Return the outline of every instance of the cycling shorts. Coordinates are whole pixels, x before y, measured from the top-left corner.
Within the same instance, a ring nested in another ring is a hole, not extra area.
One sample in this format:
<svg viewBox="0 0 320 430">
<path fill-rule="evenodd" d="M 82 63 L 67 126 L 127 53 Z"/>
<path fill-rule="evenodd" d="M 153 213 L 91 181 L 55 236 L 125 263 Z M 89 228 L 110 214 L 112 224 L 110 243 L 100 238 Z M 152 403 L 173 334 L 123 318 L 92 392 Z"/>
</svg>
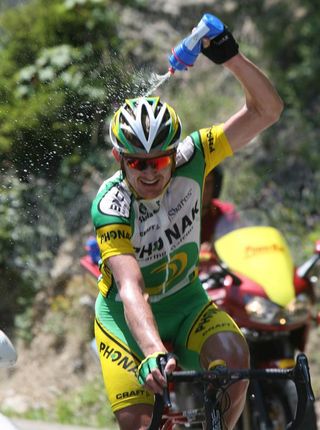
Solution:
<svg viewBox="0 0 320 430">
<path fill-rule="evenodd" d="M 153 313 L 157 323 L 161 339 L 166 343 L 171 345 L 171 350 L 177 355 L 179 364 L 182 368 L 200 370 L 199 354 L 204 343 L 208 337 L 222 331 L 234 332 L 242 335 L 238 327 L 231 317 L 210 301 L 200 282 L 196 280 L 186 288 L 152 305 Z M 137 379 L 137 370 L 140 363 L 144 358 L 125 321 L 122 303 L 109 300 L 100 294 L 97 299 L 96 306 L 95 336 L 101 364 L 104 381 L 108 397 L 114 412 L 128 406 L 139 404 L 153 404 L 154 400 L 153 394 L 145 390 L 139 383 Z"/>
</svg>

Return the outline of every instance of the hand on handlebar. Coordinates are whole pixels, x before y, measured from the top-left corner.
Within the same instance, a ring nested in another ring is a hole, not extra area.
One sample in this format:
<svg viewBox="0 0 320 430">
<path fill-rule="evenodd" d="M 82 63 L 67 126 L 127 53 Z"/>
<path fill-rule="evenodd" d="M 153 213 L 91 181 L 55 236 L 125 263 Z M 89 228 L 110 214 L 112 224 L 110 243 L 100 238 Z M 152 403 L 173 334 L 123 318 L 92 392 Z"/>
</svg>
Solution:
<svg viewBox="0 0 320 430">
<path fill-rule="evenodd" d="M 140 364 L 138 368 L 138 377 L 139 383 L 145 387 L 148 390 L 156 394 L 163 394 L 163 389 L 167 384 L 165 376 L 166 373 L 171 373 L 175 370 L 177 363 L 176 358 L 173 354 L 169 353 L 161 352 L 156 352 L 146 357 Z"/>
</svg>

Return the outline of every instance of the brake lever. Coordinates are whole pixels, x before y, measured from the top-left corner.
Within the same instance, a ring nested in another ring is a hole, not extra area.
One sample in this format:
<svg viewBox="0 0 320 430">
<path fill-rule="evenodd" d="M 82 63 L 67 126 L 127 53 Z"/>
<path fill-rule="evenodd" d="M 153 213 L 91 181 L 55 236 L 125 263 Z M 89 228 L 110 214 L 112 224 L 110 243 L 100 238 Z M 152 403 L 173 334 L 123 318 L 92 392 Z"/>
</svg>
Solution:
<svg viewBox="0 0 320 430">
<path fill-rule="evenodd" d="M 307 358 L 305 354 L 299 354 L 297 357 L 296 362 L 296 366 L 295 370 L 301 378 L 301 383 L 305 385 L 306 389 L 307 397 L 309 401 L 315 401 L 315 397 L 313 391 L 311 383 L 311 379 L 310 375 L 308 362 Z"/>
<path fill-rule="evenodd" d="M 163 393 L 162 395 L 165 408 L 166 407 L 171 408 L 172 404 L 171 402 L 169 389 L 167 383 L 167 375 L 165 371 L 166 361 L 164 357 L 160 357 L 160 366 L 161 372 L 164 377 L 166 382 L 166 386 L 163 389 Z"/>
</svg>

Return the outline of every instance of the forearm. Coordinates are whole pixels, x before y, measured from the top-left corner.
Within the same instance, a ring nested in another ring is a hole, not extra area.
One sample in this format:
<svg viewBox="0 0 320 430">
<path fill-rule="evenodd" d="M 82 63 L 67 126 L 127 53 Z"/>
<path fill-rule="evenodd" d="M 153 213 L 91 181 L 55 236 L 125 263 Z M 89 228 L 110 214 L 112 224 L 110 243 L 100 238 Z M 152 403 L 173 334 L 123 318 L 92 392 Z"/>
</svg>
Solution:
<svg viewBox="0 0 320 430">
<path fill-rule="evenodd" d="M 283 103 L 276 90 L 266 75 L 254 64 L 242 54 L 240 53 L 223 64 L 223 66 L 232 72 L 235 77 L 239 80 L 243 87 L 246 99 L 246 104 L 245 108 L 265 118 L 267 124 L 277 121 L 283 108 Z"/>
<path fill-rule="evenodd" d="M 150 306 L 145 296 L 139 287 L 130 286 L 122 296 L 122 301 L 123 301 L 125 317 L 129 328 L 131 332 L 145 356 L 158 351 L 166 351 L 166 350 L 160 338 L 157 326 Z"/>
<path fill-rule="evenodd" d="M 242 108 L 233 115 L 223 124 L 223 128 L 232 150 L 235 151 L 241 148 L 248 143 L 262 131 L 277 121 L 279 118 L 283 108 L 283 103 L 276 90 L 266 75 L 254 64 L 239 52 L 239 47 L 233 36 L 225 26 L 223 32 L 211 40 L 203 39 L 203 44 L 202 53 L 216 64 L 221 64 L 232 73 L 235 77 L 242 85 L 245 97 L 245 102 Z"/>
<path fill-rule="evenodd" d="M 242 54 L 238 54 L 223 64 L 225 68 L 231 71 L 242 85 L 245 96 L 245 103 L 243 107 L 226 121 L 223 126 L 230 145 L 234 151 L 238 150 L 248 143 L 262 131 L 277 121 L 283 108 L 283 103 L 277 92 L 270 81 L 262 71 Z"/>
<path fill-rule="evenodd" d="M 129 329 L 145 356 L 149 355 L 155 352 L 162 351 L 166 351 L 160 338 L 157 326 L 150 305 L 147 300 L 147 296 L 144 291 L 144 282 L 140 268 L 134 256 L 129 254 L 124 254 L 108 258 L 108 263 L 117 287 L 124 309 L 124 315 Z"/>
</svg>

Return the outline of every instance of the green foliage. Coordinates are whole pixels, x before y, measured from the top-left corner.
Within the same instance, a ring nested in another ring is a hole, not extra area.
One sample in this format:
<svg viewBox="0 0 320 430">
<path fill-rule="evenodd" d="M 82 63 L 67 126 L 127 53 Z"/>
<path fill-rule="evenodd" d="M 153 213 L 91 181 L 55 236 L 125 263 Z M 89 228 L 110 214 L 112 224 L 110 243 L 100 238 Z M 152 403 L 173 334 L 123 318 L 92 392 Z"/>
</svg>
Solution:
<svg viewBox="0 0 320 430">
<path fill-rule="evenodd" d="M 67 2 L 61 1 L 48 2 L 35 0 L 0 15 L 1 51 L 0 78 L 0 166 L 1 171 L 0 246 L 1 295 L 3 299 L 0 306 L 2 324 L 12 324 L 14 316 L 18 335 L 30 341 L 32 318 L 31 306 L 33 293 L 46 284 L 52 262 L 61 242 L 65 239 L 67 234 L 78 230 L 88 219 L 90 208 L 90 197 L 82 193 L 82 187 L 95 166 L 108 170 L 110 159 L 100 152 L 104 145 L 100 131 L 101 119 L 109 109 L 105 91 L 107 79 L 114 76 L 108 72 L 109 49 L 119 42 L 116 32 L 117 15 L 115 9 L 119 6 L 97 1 Z M 121 83 L 122 72 L 116 84 Z"/>
<path fill-rule="evenodd" d="M 4 288 L 8 288 L 12 279 L 19 279 L 18 286 L 26 285 L 20 291 L 22 305 L 6 308 L 14 314 L 28 306 L 31 291 L 35 291 L 45 284 L 55 255 L 66 235 L 79 230 L 88 220 L 92 195 L 88 195 L 81 189 L 97 166 L 106 174 L 111 165 L 110 158 L 106 155 L 104 137 L 104 118 L 113 106 L 114 96 L 120 87 L 130 89 L 130 74 L 125 72 L 118 55 L 116 68 L 112 62 L 113 54 L 120 42 L 117 30 L 119 7 L 136 2 L 130 0 L 121 2 L 92 0 L 75 1 L 61 0 L 32 0 L 13 8 L 9 8 L 0 14 L 0 172 L 1 178 L 0 265 Z M 21 332 L 26 332 L 30 319 L 26 313 L 16 320 Z M 15 297 L 11 291 L 9 297 Z"/>
<path fill-rule="evenodd" d="M 9 10 L 0 17 L 0 28 L 3 35 L 1 48 L 5 61 L 0 67 L 0 119 L 0 154 L 5 162 L 9 160 L 18 170 L 20 176 L 25 177 L 22 172 L 29 167 L 25 165 L 30 161 L 37 166 L 31 170 L 33 174 L 52 177 L 56 177 L 62 159 L 71 155 L 80 148 L 84 157 L 92 148 L 88 142 L 95 147 L 104 145 L 100 133 L 94 131 L 100 128 L 101 121 L 111 108 L 106 89 L 112 87 L 115 76 L 114 67 L 110 68 L 110 52 L 116 49 L 119 42 L 116 26 L 118 13 L 118 3 L 102 1 L 68 1 L 56 0 L 49 2 L 42 0 L 32 0 L 25 5 Z"/>
</svg>

